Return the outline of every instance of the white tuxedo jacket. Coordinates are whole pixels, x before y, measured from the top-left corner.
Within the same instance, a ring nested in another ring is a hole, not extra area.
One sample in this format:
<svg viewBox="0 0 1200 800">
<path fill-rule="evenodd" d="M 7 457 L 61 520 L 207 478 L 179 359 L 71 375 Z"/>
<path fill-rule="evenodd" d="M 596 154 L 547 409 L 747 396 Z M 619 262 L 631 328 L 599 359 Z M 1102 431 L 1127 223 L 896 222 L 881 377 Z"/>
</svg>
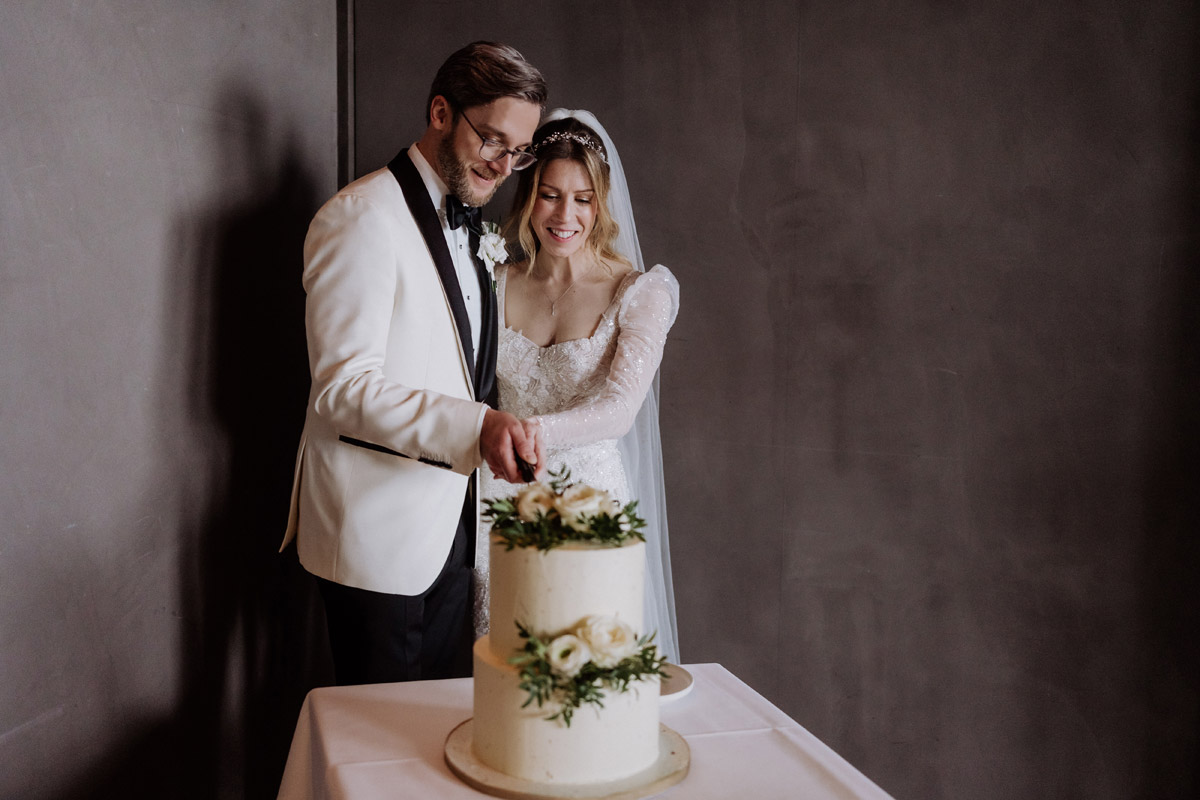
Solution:
<svg viewBox="0 0 1200 800">
<path fill-rule="evenodd" d="M 392 594 L 418 595 L 432 584 L 448 555 L 473 471 L 480 465 L 479 437 L 486 405 L 476 400 L 472 347 L 459 288 L 432 201 L 406 151 L 391 164 L 348 185 L 324 205 L 312 220 L 305 243 L 303 283 L 306 293 L 306 325 L 312 385 L 296 466 L 289 520 L 283 547 L 296 538 L 301 564 L 314 575 L 345 585 Z M 489 294 L 485 296 L 484 324 L 495 325 L 495 314 L 487 315 Z"/>
</svg>

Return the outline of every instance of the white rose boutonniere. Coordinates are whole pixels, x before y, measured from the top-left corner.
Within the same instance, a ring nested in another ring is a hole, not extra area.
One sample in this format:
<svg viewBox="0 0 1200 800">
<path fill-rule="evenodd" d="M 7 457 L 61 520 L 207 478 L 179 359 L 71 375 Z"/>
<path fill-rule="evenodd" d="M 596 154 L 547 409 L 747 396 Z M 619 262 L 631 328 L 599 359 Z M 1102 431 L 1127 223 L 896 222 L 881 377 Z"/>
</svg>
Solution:
<svg viewBox="0 0 1200 800">
<path fill-rule="evenodd" d="M 506 263 L 508 256 L 506 243 L 500 232 L 499 224 L 484 221 L 482 225 L 479 248 L 476 254 L 483 262 L 489 273 L 493 271 L 496 264 Z"/>
<path fill-rule="evenodd" d="M 570 634 L 564 634 L 554 639 L 547 647 L 549 665 L 554 672 L 564 677 L 573 677 L 579 672 L 581 668 L 591 660 L 592 655 L 587 644 L 577 636 Z"/>
<path fill-rule="evenodd" d="M 592 660 L 598 666 L 605 668 L 614 667 L 626 658 L 638 651 L 638 638 L 630 626 L 615 617 L 592 616 L 587 618 L 579 630 L 579 634 L 592 651 Z"/>
<path fill-rule="evenodd" d="M 516 509 L 520 519 L 526 522 L 534 522 L 541 516 L 548 515 L 555 507 L 556 496 L 551 488 L 541 483 L 533 483 L 528 485 L 519 492 L 516 498 Z"/>
<path fill-rule="evenodd" d="M 609 513 L 612 507 L 610 495 L 603 490 L 581 484 L 568 486 L 555 500 L 555 506 L 564 523 L 577 531 L 583 532 L 589 529 L 589 519 L 602 513 Z"/>
</svg>

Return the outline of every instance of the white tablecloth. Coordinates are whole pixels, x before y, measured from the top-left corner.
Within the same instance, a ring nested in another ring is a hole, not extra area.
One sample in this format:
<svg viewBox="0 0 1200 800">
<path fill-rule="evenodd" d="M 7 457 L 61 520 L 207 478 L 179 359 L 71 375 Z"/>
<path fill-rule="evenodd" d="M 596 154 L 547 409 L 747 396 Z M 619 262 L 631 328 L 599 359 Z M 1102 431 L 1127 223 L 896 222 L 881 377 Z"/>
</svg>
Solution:
<svg viewBox="0 0 1200 800">
<path fill-rule="evenodd" d="M 472 714 L 472 679 L 458 679 L 313 689 L 302 706 L 281 785 L 279 800 L 383 800 L 488 797 L 457 780 L 444 762 L 443 746 L 448 733 Z M 725 800 L 745 798 L 759 800 L 891 800 L 888 795 L 828 747 L 719 664 L 685 665 L 696 681 L 689 694 L 663 704 L 661 721 L 685 737 L 691 751 L 691 768 L 685 780 L 658 796 L 674 800 Z"/>
</svg>

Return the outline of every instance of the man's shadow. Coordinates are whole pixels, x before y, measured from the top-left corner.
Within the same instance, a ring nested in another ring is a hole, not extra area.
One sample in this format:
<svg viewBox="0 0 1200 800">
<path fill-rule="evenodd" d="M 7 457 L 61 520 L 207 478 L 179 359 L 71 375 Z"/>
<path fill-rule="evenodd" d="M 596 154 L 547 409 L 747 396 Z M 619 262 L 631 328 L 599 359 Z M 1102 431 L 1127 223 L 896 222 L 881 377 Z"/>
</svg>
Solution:
<svg viewBox="0 0 1200 800">
<path fill-rule="evenodd" d="M 225 99 L 232 117 L 243 121 L 239 139 L 227 155 L 229 168 L 250 173 L 248 201 L 214 211 L 206 228 L 213 251 L 201 269 L 210 273 L 211 297 L 195 294 L 195 346 L 189 360 L 197 376 L 204 375 L 203 390 L 193 397 L 195 419 L 225 440 L 228 459 L 208 481 L 211 492 L 192 552 L 182 555 L 180 573 L 185 621 L 182 673 L 185 696 L 182 717 L 196 754 L 194 782 L 203 797 L 215 797 L 240 784 L 245 797 L 270 797 L 276 794 L 301 702 L 312 685 L 330 682 L 322 611 L 312 579 L 299 567 L 294 549 L 278 554 L 287 518 L 295 458 L 309 389 L 301 279 L 303 242 L 308 223 L 322 198 L 290 135 L 283 149 L 271 151 L 265 136 L 266 114 L 252 95 L 234 88 Z"/>
<path fill-rule="evenodd" d="M 271 133 L 269 112 L 251 90 L 236 85 L 226 88 L 213 117 L 230 122 L 215 139 L 214 171 L 224 192 L 198 212 L 193 205 L 177 215 L 172 236 L 177 249 L 169 263 L 161 382 L 184 399 L 164 398 L 157 424 L 160 441 L 178 443 L 171 475 L 185 475 L 185 484 L 172 493 L 181 496 L 178 577 L 180 622 L 177 706 L 167 718 L 122 721 L 122 742 L 55 796 L 62 798 L 268 798 L 276 795 L 302 700 L 312 686 L 332 683 L 323 612 L 312 578 L 299 565 L 294 548 L 278 553 L 287 520 L 294 463 L 309 389 L 301 279 L 303 242 L 308 223 L 323 197 L 290 131 Z"/>
</svg>

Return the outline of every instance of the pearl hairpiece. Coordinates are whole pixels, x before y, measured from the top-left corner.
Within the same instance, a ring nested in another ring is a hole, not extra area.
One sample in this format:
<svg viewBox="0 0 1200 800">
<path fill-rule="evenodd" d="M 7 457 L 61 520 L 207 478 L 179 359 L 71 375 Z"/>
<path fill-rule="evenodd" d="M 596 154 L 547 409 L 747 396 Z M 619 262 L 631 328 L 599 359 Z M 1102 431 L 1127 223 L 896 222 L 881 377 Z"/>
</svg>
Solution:
<svg viewBox="0 0 1200 800">
<path fill-rule="evenodd" d="M 538 144 L 535 149 L 535 153 L 551 143 L 564 140 L 572 140 L 596 152 L 602 161 L 607 165 L 608 161 L 599 143 L 589 135 L 579 133 L 564 131 L 559 131 L 548 136 Z"/>
</svg>

